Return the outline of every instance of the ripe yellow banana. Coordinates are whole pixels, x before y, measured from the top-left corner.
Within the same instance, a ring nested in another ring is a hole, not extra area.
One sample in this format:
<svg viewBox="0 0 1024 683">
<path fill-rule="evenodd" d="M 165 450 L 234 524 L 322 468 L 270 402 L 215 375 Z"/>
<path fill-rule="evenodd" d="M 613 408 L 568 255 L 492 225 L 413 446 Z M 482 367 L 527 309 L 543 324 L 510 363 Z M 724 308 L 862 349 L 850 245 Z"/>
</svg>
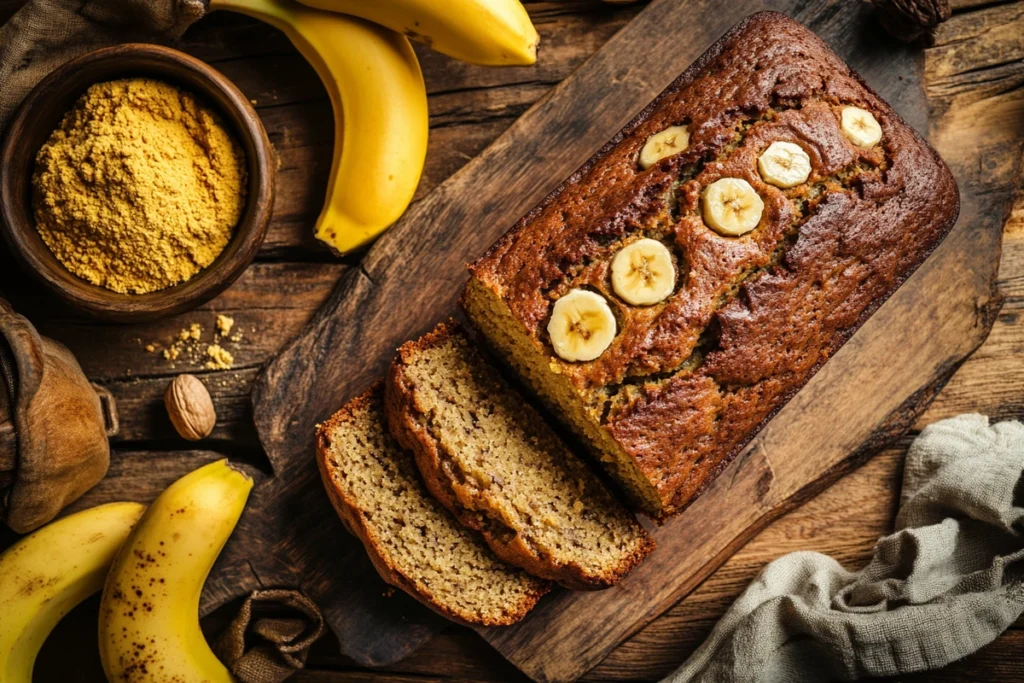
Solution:
<svg viewBox="0 0 1024 683">
<path fill-rule="evenodd" d="M 59 620 L 84 599 L 101 589 L 108 570 L 118 550 L 145 509 L 140 503 L 123 502 L 103 505 L 64 517 L 20 540 L 0 556 L 0 681 L 7 683 L 31 683 L 34 663 L 40 647 Z"/>
<path fill-rule="evenodd" d="M 315 68 L 330 96 L 335 115 L 334 155 L 325 206 L 315 226 L 315 236 L 335 251 L 344 254 L 368 243 L 400 217 L 413 198 L 425 161 L 429 122 L 425 86 L 415 53 L 406 38 L 390 30 L 353 17 L 311 9 L 288 0 L 210 0 L 210 10 L 223 9 L 246 14 L 279 28 Z"/>
<path fill-rule="evenodd" d="M 466 62 L 492 66 L 515 65 L 530 65 L 535 63 L 539 36 L 521 2 L 515 0 L 300 0 L 303 4 L 322 9 L 357 16 L 397 31 L 442 53 Z"/>
<path fill-rule="evenodd" d="M 160 683 L 175 681 L 227 683 L 234 679 L 210 649 L 201 631 L 198 612 L 200 597 L 207 575 L 239 519 L 253 484 L 251 478 L 221 460 L 200 468 L 174 482 L 150 506 L 117 554 L 105 583 L 99 618 L 99 641 L 102 664 L 109 681 Z"/>
</svg>

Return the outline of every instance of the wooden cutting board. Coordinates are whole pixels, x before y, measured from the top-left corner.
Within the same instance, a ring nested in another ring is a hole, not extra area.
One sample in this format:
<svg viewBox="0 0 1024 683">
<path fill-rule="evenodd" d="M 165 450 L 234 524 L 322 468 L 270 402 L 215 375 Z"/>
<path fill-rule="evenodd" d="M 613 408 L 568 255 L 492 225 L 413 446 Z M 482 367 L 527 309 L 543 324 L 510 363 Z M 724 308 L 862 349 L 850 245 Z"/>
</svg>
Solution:
<svg viewBox="0 0 1024 683">
<path fill-rule="evenodd" d="M 366 255 L 360 267 L 350 270 L 306 329 L 267 366 L 253 389 L 253 415 L 274 472 L 255 489 L 242 521 L 209 580 L 204 595 L 204 611 L 261 586 L 297 585 L 319 603 L 346 653 L 362 664 L 383 664 L 402 658 L 446 625 L 444 621 L 399 592 L 388 591 L 372 569 L 360 545 L 344 531 L 326 500 L 313 459 L 313 427 L 380 374 L 398 344 L 423 332 L 452 310 L 465 278 L 464 266 L 585 160 L 733 23 L 758 9 L 778 9 L 810 25 L 917 129 L 928 132 L 956 173 L 964 196 L 960 223 L 938 251 L 787 406 L 693 508 L 655 532 L 661 548 L 619 587 L 599 593 L 556 592 L 515 628 L 480 630 L 484 637 L 533 679 L 566 681 L 587 671 L 615 645 L 683 596 L 766 523 L 820 490 L 907 427 L 953 370 L 985 337 L 1000 303 L 994 289 L 1001 224 L 1009 206 L 1020 149 L 991 118 L 968 115 L 960 108 L 931 108 L 920 86 L 919 52 L 895 44 L 882 34 L 865 3 L 840 0 L 811 9 L 799 0 L 716 2 L 709 0 L 656 0 L 580 69 L 536 105 L 489 148 L 411 209 Z"/>
</svg>

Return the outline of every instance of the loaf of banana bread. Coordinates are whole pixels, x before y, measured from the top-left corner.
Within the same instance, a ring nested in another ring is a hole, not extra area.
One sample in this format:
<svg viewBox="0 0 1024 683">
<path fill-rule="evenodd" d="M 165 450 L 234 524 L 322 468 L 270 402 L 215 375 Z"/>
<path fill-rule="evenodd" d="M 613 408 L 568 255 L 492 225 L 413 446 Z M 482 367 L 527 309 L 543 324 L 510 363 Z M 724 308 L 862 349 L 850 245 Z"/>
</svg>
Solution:
<svg viewBox="0 0 1024 683">
<path fill-rule="evenodd" d="M 959 195 L 953 177 L 936 153 L 812 32 L 780 14 L 759 13 L 736 25 L 590 160 L 509 231 L 474 265 L 462 302 L 467 315 L 534 390 L 571 424 L 639 506 L 658 520 L 684 509 L 786 402 L 938 245 L 958 217 Z"/>
</svg>

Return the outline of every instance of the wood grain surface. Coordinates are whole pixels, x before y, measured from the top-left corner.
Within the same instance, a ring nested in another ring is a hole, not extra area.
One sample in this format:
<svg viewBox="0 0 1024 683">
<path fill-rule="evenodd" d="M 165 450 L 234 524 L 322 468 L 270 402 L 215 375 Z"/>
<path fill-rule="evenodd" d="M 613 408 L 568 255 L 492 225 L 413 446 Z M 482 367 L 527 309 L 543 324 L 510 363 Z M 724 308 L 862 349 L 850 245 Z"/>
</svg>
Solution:
<svg viewBox="0 0 1024 683">
<path fill-rule="evenodd" d="M 218 298 L 192 313 L 149 324 L 113 327 L 84 320 L 29 285 L 13 266 L 0 270 L 0 289 L 45 332 L 72 346 L 90 377 L 110 388 L 121 404 L 122 434 L 116 439 L 112 475 L 83 505 L 114 498 L 152 499 L 164 484 L 208 460 L 226 453 L 267 476 L 272 472 L 253 431 L 248 391 L 260 365 L 304 326 L 354 260 L 338 262 L 317 249 L 307 231 L 320 207 L 331 150 L 330 118 L 328 101 L 314 74 L 279 33 L 249 20 L 216 14 L 190 30 L 181 47 L 214 64 L 254 100 L 281 160 L 275 215 L 257 263 Z M 864 562 L 876 537 L 890 529 L 904 444 L 882 453 L 816 498 L 772 524 L 680 602 L 613 651 L 585 677 L 589 680 L 653 680 L 671 671 L 703 638 L 721 613 L 764 563 L 791 549 L 816 549 L 833 555 L 852 568 Z M 461 167 L 622 27 L 643 7 L 571 1 L 526 3 L 545 41 L 541 62 L 536 69 L 495 70 L 465 66 L 419 49 L 428 83 L 432 121 L 431 146 L 420 197 Z M 1024 14 L 1019 3 L 963 2 L 924 60 L 928 90 L 949 99 L 950 108 L 963 108 L 965 118 L 986 117 L 1017 137 L 1024 119 L 1021 62 L 1024 57 Z M 1017 357 L 1024 344 L 1024 205 L 1010 222 L 1004 244 L 1001 284 L 1007 300 L 987 342 L 955 375 L 916 427 L 970 409 L 1002 419 L 1024 414 L 1024 370 Z M 470 630 L 448 625 L 442 633 L 407 659 L 372 673 L 341 655 L 333 638 L 325 638 L 315 649 L 307 671 L 293 678 L 300 681 L 427 680 L 523 680 L 522 676 Z M 95 649 L 95 601 L 73 612 L 46 645 L 36 676 L 41 681 L 101 681 Z M 168 379 L 183 371 L 198 372 L 213 392 L 220 416 L 215 433 L 197 449 L 175 437 L 159 402 Z M 1024 630 L 1012 630 L 982 652 L 942 672 L 901 679 L 927 681 L 1024 680 Z M 203 325 L 203 343 L 212 343 L 215 314 L 233 315 L 243 338 L 224 344 L 236 357 L 234 370 L 206 372 L 201 350 L 170 363 L 159 354 L 188 323 Z M 204 622 L 213 637 L 236 604 L 229 604 Z M 979 175 L 1002 171 L 986 160 L 976 169 Z M 0 0 L 0 16 L 18 2 Z"/>
<path fill-rule="evenodd" d="M 346 654 L 364 663 L 387 663 L 402 655 L 432 627 L 426 612 L 391 612 L 377 598 L 375 576 L 353 570 L 352 542 L 342 543 L 324 524 L 312 529 L 278 515 L 317 484 L 308 435 L 317 423 L 371 382 L 390 359 L 396 346 L 426 329 L 452 309 L 466 276 L 464 266 L 598 148 L 730 26 L 752 12 L 768 8 L 786 11 L 813 28 L 910 120 L 929 133 L 942 129 L 939 113 L 929 119 L 916 53 L 892 41 L 879 40 L 866 5 L 812 6 L 786 2 L 713 2 L 657 0 L 478 156 L 410 210 L 343 279 L 311 323 L 266 368 L 255 384 L 253 396 L 255 421 L 275 474 L 251 504 L 238 538 L 259 540 L 291 558 L 287 566 L 248 555 L 225 559 L 211 589 L 227 595 L 250 568 L 264 581 L 296 582 L 322 607 Z M 976 145 L 948 144 L 944 151 L 963 187 L 961 222 L 937 253 L 848 344 L 688 511 L 655 532 L 661 549 L 618 586 L 592 595 L 562 591 L 548 597 L 521 623 L 509 628 L 480 629 L 484 638 L 535 680 L 574 680 L 600 661 L 613 647 L 684 596 L 764 525 L 824 488 L 840 474 L 907 429 L 956 366 L 984 340 L 998 305 L 994 287 L 1001 229 L 1017 175 L 1009 173 L 973 178 L 983 150 Z M 999 138 L 985 119 L 961 139 Z M 1019 141 L 1002 139 L 998 148 L 1008 158 L 1020 158 Z M 330 580 L 344 571 L 348 578 L 343 587 Z M 301 520 L 314 504 L 305 496 Z"/>
</svg>

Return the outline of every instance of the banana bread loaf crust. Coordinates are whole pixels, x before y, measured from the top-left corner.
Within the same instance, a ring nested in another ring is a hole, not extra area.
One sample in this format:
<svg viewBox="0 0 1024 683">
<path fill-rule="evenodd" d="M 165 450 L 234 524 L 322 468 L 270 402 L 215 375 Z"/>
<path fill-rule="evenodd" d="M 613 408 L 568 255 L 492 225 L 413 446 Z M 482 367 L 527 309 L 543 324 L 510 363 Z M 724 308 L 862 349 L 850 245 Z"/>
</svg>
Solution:
<svg viewBox="0 0 1024 683">
<path fill-rule="evenodd" d="M 326 490 L 345 527 L 362 541 L 380 577 L 444 616 L 463 623 L 487 625 L 508 625 L 521 619 L 549 589 L 551 585 L 499 560 L 476 532 L 466 529 L 426 491 L 411 454 L 398 446 L 387 431 L 383 409 L 383 391 L 380 383 L 353 400 L 317 428 L 317 460 Z"/>
<path fill-rule="evenodd" d="M 533 389 L 578 431 L 639 506 L 658 520 L 683 510 L 782 406 L 920 264 L 953 226 L 959 210 L 959 194 L 951 174 L 935 152 L 813 33 L 779 13 L 760 13 L 747 18 L 727 33 L 608 144 L 474 263 L 462 304 L 468 316 Z M 547 329 L 555 302 L 576 288 L 601 294 L 611 307 L 617 334 L 594 361 L 570 362 L 557 355 Z M 633 306 L 616 293 L 609 267 L 618 250 L 642 238 L 656 239 L 667 247 L 675 267 L 674 291 L 655 305 Z M 746 180 L 764 204 L 755 228 L 737 238 L 712 229 L 701 209 L 708 186 L 723 177 Z M 757 160 L 773 142 L 796 143 L 810 162 L 809 176 L 791 188 L 767 182 Z M 653 134 L 685 126 L 684 149 L 650 164 L 645 146 Z M 843 120 L 850 106 L 868 111 L 881 126 L 881 141 L 864 140 L 871 130 L 851 131 Z"/>
<path fill-rule="evenodd" d="M 420 339 L 402 346 L 389 372 L 385 389 L 388 426 L 399 443 L 412 451 L 429 490 L 466 526 L 479 530 L 499 558 L 572 589 L 597 589 L 612 586 L 636 566 L 655 546 L 633 515 L 610 492 L 591 469 L 565 446 L 543 419 L 471 344 L 461 329 L 453 322 L 444 323 Z"/>
</svg>

